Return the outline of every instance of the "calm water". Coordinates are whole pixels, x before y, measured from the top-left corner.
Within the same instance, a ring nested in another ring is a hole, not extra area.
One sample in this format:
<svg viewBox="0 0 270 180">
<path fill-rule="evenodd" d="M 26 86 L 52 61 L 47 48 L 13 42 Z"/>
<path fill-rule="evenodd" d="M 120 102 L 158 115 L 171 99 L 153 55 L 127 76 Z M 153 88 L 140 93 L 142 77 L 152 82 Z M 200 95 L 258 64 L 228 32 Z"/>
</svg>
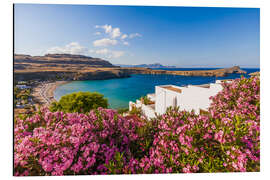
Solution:
<svg viewBox="0 0 270 180">
<path fill-rule="evenodd" d="M 59 100 L 63 95 L 68 94 L 74 92 L 83 91 L 98 92 L 102 94 L 107 98 L 109 102 L 110 108 L 121 108 L 128 107 L 128 102 L 133 101 L 149 93 L 154 93 L 155 89 L 155 86 L 159 85 L 174 84 L 172 85 L 182 86 L 191 84 L 193 85 L 211 83 L 215 82 L 216 79 L 233 79 L 238 78 L 242 75 L 236 74 L 232 74 L 226 77 L 189 77 L 185 76 L 165 75 L 141 75 L 137 74 L 133 75 L 129 78 L 102 80 L 76 81 L 71 82 L 60 86 L 55 90 L 55 99 Z M 177 69 L 169 69 L 172 70 L 206 70 L 206 68 L 179 68 Z M 259 69 L 243 69 L 244 70 L 248 73 L 259 71 Z M 248 75 L 244 75 L 245 77 L 249 77 Z"/>
</svg>

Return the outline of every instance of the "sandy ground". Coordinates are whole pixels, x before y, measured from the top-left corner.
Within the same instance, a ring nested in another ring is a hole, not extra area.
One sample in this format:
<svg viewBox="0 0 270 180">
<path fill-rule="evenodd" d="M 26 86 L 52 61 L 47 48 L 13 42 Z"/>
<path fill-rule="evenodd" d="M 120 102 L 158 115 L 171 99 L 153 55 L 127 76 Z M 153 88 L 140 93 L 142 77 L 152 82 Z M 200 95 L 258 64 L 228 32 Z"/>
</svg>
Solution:
<svg viewBox="0 0 270 180">
<path fill-rule="evenodd" d="M 69 82 L 67 81 L 54 81 L 56 82 L 46 83 L 42 83 L 33 89 L 33 94 L 32 94 L 34 97 L 36 102 L 39 102 L 40 105 L 44 105 L 48 106 L 52 103 L 50 102 L 57 101 L 54 98 L 54 92 L 56 88 L 60 85 L 67 83 Z"/>
</svg>

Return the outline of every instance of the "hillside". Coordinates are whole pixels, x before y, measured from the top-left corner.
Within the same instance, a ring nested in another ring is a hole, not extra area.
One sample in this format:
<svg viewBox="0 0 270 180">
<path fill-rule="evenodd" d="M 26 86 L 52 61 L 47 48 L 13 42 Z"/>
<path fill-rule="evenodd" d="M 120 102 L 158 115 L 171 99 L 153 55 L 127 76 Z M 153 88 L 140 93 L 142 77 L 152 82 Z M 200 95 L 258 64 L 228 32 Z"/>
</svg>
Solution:
<svg viewBox="0 0 270 180">
<path fill-rule="evenodd" d="M 238 74 L 246 74 L 246 71 L 242 70 L 241 70 L 239 66 L 233 66 L 235 67 L 219 69 L 209 70 L 201 70 L 183 71 L 176 71 L 162 70 L 158 70 L 147 68 L 123 68 L 121 69 L 125 69 L 130 72 L 128 73 L 135 74 L 168 74 L 186 76 L 210 76 L 223 77 L 228 75 L 229 74 L 237 73 Z"/>
<path fill-rule="evenodd" d="M 214 70 L 204 70 L 182 71 L 176 71 L 160 70 L 143 67 L 121 67 L 113 65 L 108 61 L 98 58 L 94 58 L 86 56 L 81 55 L 61 54 L 48 54 L 44 56 L 35 56 L 15 54 L 14 59 L 14 70 L 15 80 L 96 80 L 128 77 L 132 74 L 167 74 L 187 76 L 213 76 L 220 77 L 225 76 L 231 73 L 246 73 L 245 71 L 241 70 L 239 66 L 235 66 L 231 68 L 218 69 Z M 157 63 L 150 66 L 154 68 L 162 67 L 162 65 Z"/>
<path fill-rule="evenodd" d="M 117 66 L 124 67 L 135 67 L 150 68 L 176 68 L 176 66 L 165 66 L 159 63 L 156 63 L 152 64 L 145 64 L 131 65 L 117 64 Z"/>
<path fill-rule="evenodd" d="M 93 80 L 98 79 L 106 79 L 113 78 L 128 77 L 128 74 L 124 74 L 115 68 L 118 68 L 110 63 L 110 62 L 99 58 L 95 58 L 81 55 L 63 54 L 47 54 L 44 56 L 34 56 L 18 54 L 14 54 L 14 68 L 15 80 L 84 80 L 89 79 Z"/>
<path fill-rule="evenodd" d="M 35 56 L 25 55 L 15 54 L 14 57 L 14 69 L 17 70 L 26 70 L 24 69 L 30 70 L 39 68 L 43 68 L 48 69 L 46 68 L 54 69 L 71 68 L 75 68 L 79 69 L 87 67 L 116 67 L 107 61 L 102 59 L 89 57 L 87 56 L 80 55 L 64 54 L 47 54 L 43 56 Z"/>
</svg>

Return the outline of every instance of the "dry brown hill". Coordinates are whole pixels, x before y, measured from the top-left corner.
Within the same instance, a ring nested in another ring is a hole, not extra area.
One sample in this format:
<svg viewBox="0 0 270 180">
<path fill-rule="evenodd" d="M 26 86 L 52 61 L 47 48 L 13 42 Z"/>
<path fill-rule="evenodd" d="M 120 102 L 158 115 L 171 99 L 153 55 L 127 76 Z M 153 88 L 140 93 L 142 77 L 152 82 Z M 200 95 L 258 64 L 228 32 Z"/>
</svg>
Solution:
<svg viewBox="0 0 270 180">
<path fill-rule="evenodd" d="M 128 77 L 132 74 L 167 74 L 187 76 L 218 76 L 216 77 L 225 76 L 231 73 L 246 73 L 245 71 L 241 70 L 239 66 L 236 66 L 229 68 L 210 70 L 178 71 L 156 70 L 155 69 L 134 67 L 127 68 L 123 68 L 113 65 L 108 61 L 102 59 L 85 56 L 81 55 L 61 54 L 48 54 L 44 56 L 35 56 L 15 54 L 14 59 L 14 68 L 15 80 L 93 80 L 102 79 L 119 78 Z"/>
</svg>

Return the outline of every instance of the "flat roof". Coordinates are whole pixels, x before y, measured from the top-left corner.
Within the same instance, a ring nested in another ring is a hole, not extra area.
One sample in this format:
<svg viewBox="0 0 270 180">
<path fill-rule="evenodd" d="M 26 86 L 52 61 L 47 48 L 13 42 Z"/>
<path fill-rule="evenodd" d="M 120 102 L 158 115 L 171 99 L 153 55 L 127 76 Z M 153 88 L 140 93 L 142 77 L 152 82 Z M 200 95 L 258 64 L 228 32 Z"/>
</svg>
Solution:
<svg viewBox="0 0 270 180">
<path fill-rule="evenodd" d="M 174 91 L 180 93 L 182 93 L 182 90 L 178 88 L 176 88 L 172 86 L 163 86 L 161 87 L 172 91 Z"/>
<path fill-rule="evenodd" d="M 193 85 L 193 86 L 205 88 L 210 88 L 210 84 L 204 84 L 200 85 Z"/>
<path fill-rule="evenodd" d="M 228 82 L 229 80 L 229 82 L 233 80 L 234 79 L 224 79 L 220 80 L 216 80 L 217 83 L 217 81 L 224 82 Z"/>
</svg>

